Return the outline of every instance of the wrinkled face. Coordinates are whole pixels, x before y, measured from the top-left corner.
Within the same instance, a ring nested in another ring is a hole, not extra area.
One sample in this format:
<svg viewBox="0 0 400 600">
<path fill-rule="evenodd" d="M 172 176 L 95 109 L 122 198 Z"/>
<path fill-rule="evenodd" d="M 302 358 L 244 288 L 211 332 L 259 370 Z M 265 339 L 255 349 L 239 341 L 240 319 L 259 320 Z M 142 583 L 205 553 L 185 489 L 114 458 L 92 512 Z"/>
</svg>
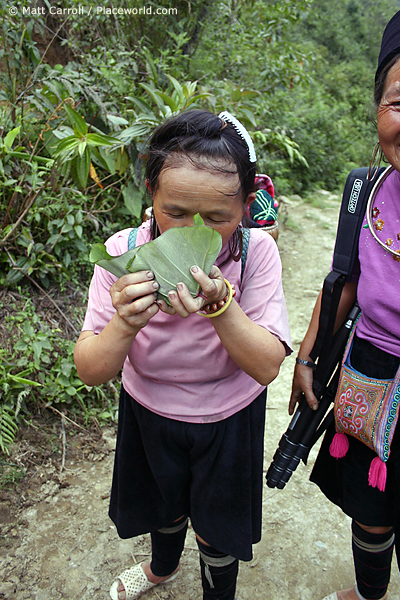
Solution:
<svg viewBox="0 0 400 600">
<path fill-rule="evenodd" d="M 158 186 L 153 196 L 153 207 L 154 215 L 161 233 L 172 227 L 192 226 L 194 214 L 199 213 L 207 226 L 211 227 L 221 234 L 224 246 L 236 229 L 243 216 L 246 206 L 241 192 L 237 193 L 240 188 L 238 173 L 223 173 L 195 167 L 190 161 L 183 159 L 177 167 L 167 167 L 162 169 L 158 179 Z"/>
<path fill-rule="evenodd" d="M 378 134 L 381 147 L 384 154 L 388 161 L 396 170 L 400 172 L 400 61 L 397 61 L 388 73 L 382 98 L 378 110 L 377 116 Z"/>
</svg>

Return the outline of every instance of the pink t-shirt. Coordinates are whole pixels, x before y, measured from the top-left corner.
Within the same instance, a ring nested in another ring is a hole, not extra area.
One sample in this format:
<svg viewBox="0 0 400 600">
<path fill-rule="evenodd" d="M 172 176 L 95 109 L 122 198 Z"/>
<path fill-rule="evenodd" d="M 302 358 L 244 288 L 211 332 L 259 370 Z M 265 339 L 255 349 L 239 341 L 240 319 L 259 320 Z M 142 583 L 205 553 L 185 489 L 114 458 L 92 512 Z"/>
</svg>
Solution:
<svg viewBox="0 0 400 600">
<path fill-rule="evenodd" d="M 359 247 L 360 274 L 358 283 L 357 294 L 362 313 L 357 328 L 357 334 L 360 338 L 367 339 L 375 346 L 395 356 L 400 356 L 400 254 L 398 259 L 379 245 L 370 232 L 365 216 L 360 235 Z M 381 240 L 395 250 L 400 250 L 400 174 L 394 170 L 385 180 L 380 187 L 375 198 L 373 206 L 373 224 L 375 232 Z"/>
<path fill-rule="evenodd" d="M 223 420 L 250 404 L 265 389 L 251 377 L 241 370 L 230 357 L 221 343 L 210 320 L 195 314 L 183 319 L 179 315 L 170 316 L 160 311 L 136 336 L 123 366 L 122 383 L 127 392 L 141 404 L 157 414 L 180 421 L 205 423 Z M 246 264 L 241 284 L 241 262 L 230 261 L 221 268 L 225 278 L 236 286 L 236 300 L 251 320 L 267 329 L 285 344 L 287 353 L 291 352 L 288 320 L 281 280 L 281 262 L 275 242 L 270 235 L 260 230 L 252 229 L 250 237 Z M 88 307 L 82 329 L 100 333 L 114 313 L 109 290 L 116 277 L 96 265 L 89 290 Z M 118 255 L 127 251 L 130 228 L 114 234 L 106 243 L 109 254 Z M 136 246 L 150 240 L 149 222 L 145 222 L 138 230 Z M 215 264 L 220 265 L 228 255 L 228 248 L 224 247 Z M 245 334 L 242 345 L 246 345 Z"/>
</svg>

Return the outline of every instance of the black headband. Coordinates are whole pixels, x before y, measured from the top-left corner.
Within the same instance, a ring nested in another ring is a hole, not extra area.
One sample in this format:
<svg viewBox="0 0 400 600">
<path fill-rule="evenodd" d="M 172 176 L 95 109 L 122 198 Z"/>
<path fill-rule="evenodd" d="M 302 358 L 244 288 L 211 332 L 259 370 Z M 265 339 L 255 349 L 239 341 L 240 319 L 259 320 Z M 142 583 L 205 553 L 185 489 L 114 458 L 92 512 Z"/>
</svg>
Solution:
<svg viewBox="0 0 400 600">
<path fill-rule="evenodd" d="M 376 81 L 380 73 L 385 66 L 396 54 L 400 52 L 400 10 L 390 20 L 385 29 L 382 37 L 381 48 L 378 60 L 378 65 L 375 77 Z"/>
</svg>

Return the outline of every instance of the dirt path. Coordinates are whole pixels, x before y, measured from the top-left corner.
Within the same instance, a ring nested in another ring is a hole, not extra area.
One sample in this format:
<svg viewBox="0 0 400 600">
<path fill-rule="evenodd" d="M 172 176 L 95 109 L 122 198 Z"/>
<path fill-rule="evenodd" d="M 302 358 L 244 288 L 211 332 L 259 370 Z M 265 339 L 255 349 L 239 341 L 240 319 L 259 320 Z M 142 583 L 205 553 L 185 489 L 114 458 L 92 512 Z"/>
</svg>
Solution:
<svg viewBox="0 0 400 600">
<path fill-rule="evenodd" d="M 22 507 L 14 514 L 10 507 L 0 501 L 0 522 L 2 526 L 0 553 L 0 597 L 9 600 L 106 600 L 112 578 L 135 561 L 143 560 L 151 553 L 148 535 L 132 540 L 120 540 L 107 515 L 113 456 L 114 431 L 105 431 L 93 453 L 84 460 L 76 460 L 76 451 L 70 457 L 67 444 L 66 468 L 60 476 L 50 460 L 37 469 L 35 476 L 15 501 Z M 264 488 L 263 539 L 255 546 L 253 561 L 241 564 L 237 595 L 242 600 L 319 600 L 332 591 L 354 585 L 348 518 L 326 500 L 308 478 L 317 451 L 313 448 L 308 466 L 300 465 L 283 491 Z M 265 467 L 269 465 L 279 440 L 289 421 L 287 410 L 295 354 L 305 330 L 321 283 L 330 265 L 339 206 L 338 199 L 321 193 L 324 205 L 318 208 L 294 198 L 289 204 L 281 204 L 281 221 L 286 211 L 288 229 L 282 226 L 278 244 L 283 261 L 285 291 L 295 352 L 284 364 L 278 379 L 269 388 L 266 428 Z M 200 600 L 202 596 L 199 579 L 198 558 L 193 531 L 189 530 L 179 576 L 172 584 L 157 587 L 145 596 L 150 599 Z M 400 599 L 400 579 L 394 561 L 389 600 Z"/>
</svg>

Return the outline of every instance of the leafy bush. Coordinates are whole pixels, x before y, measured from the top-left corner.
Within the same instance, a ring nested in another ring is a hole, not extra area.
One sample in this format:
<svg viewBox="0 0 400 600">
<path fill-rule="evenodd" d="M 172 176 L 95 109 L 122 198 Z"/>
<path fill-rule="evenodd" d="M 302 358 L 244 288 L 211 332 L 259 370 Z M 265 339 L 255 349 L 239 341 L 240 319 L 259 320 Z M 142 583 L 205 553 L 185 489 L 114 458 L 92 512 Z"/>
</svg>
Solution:
<svg viewBox="0 0 400 600">
<path fill-rule="evenodd" d="M 157 88 L 158 76 L 141 83 L 139 96 L 127 96 L 125 116 L 133 120 L 131 127 L 125 117 L 101 112 L 102 120 L 95 126 L 87 122 L 80 110 L 84 110 L 84 102 L 78 103 L 66 93 L 80 87 L 72 83 L 72 73 L 56 82 L 52 81 L 52 72 L 45 68 L 33 89 L 23 90 L 24 104 L 16 102 L 14 113 L 3 113 L 3 137 L 1 142 L 0 261 L 3 267 L 0 285 L 14 287 L 28 280 L 45 294 L 43 288 L 65 290 L 69 280 L 78 290 L 80 285 L 86 286 L 89 276 L 88 251 L 92 242 L 102 240 L 118 228 L 139 223 L 146 204 L 143 182 L 136 168 L 136 160 L 151 130 L 167 117 L 191 107 L 213 103 L 215 99 L 211 93 L 198 88 L 197 82 L 179 82 L 171 75 L 165 74 L 165 89 Z M 5 319 L 8 342 L 0 372 L 0 382 L 3 393 L 0 415 L 0 449 L 6 454 L 15 437 L 20 419 L 29 414 L 33 403 L 58 411 L 79 412 L 87 424 L 94 418 L 99 421 L 115 420 L 117 408 L 117 387 L 112 383 L 94 388 L 85 385 L 78 379 L 73 359 L 74 342 L 61 326 L 49 326 L 31 299 L 27 298 L 26 302 Z M 151 74 L 157 70 L 148 55 L 147 61 Z M 85 100 L 89 111 L 94 95 L 90 94 Z M 111 135 L 103 131 L 107 124 L 113 128 Z M 247 111 L 247 119 L 253 119 L 251 112 Z"/>
<path fill-rule="evenodd" d="M 73 359 L 74 341 L 67 338 L 60 326 L 45 320 L 38 298 L 34 301 L 29 297 L 21 304 L 14 304 L 3 319 L 7 343 L 6 347 L 0 350 L 0 389 L 2 393 L 2 403 L 0 407 L 0 449 L 7 453 L 17 432 L 17 425 L 21 417 L 29 415 L 33 402 L 47 408 L 56 407 L 60 411 L 68 412 L 73 416 L 79 414 L 79 419 L 83 418 L 86 425 L 94 418 L 101 422 L 105 420 L 115 420 L 117 408 L 117 387 L 112 383 L 94 388 L 84 385 L 78 377 Z M 0 310 L 5 316 L 4 303 L 1 303 Z M 19 293 L 25 291 L 20 288 Z"/>
</svg>

